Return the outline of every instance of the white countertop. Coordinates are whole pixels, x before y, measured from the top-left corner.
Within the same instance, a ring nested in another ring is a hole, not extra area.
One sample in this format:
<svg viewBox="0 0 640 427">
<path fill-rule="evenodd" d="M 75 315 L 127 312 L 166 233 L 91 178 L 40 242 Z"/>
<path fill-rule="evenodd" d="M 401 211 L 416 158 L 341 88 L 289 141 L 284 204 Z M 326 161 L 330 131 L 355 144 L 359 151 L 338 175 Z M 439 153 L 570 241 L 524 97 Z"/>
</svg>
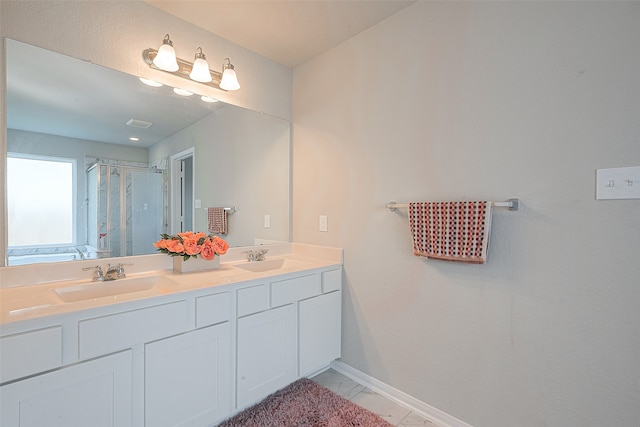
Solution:
<svg viewBox="0 0 640 427">
<path fill-rule="evenodd" d="M 134 278 L 152 276 L 162 276 L 168 279 L 157 286 L 147 290 L 73 302 L 63 302 L 54 289 L 94 283 L 106 284 L 119 282 L 91 282 L 90 276 L 82 279 L 55 281 L 0 288 L 0 325 L 19 321 L 72 312 L 145 299 L 176 294 L 189 291 L 255 280 L 292 273 L 342 264 L 342 249 L 317 247 L 306 245 L 290 244 L 290 253 L 281 253 L 266 259 L 286 258 L 282 268 L 261 272 L 246 271 L 236 266 L 247 262 L 239 260 L 237 255 L 232 254 L 227 262 L 223 256 L 219 269 L 190 273 L 174 274 L 172 270 L 152 270 L 140 272 L 128 273 L 126 280 Z M 127 262 L 120 258 L 118 262 Z"/>
</svg>

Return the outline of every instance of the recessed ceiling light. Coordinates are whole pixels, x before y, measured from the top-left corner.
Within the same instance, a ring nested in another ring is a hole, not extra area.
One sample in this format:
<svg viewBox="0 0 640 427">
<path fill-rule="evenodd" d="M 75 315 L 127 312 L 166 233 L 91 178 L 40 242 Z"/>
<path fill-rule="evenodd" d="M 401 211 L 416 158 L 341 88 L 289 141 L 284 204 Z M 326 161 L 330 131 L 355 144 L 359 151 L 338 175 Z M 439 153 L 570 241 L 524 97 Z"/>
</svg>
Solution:
<svg viewBox="0 0 640 427">
<path fill-rule="evenodd" d="M 156 81 L 140 77 L 139 80 L 143 83 L 149 86 L 156 87 L 162 87 L 163 85 L 163 84 Z"/>
<path fill-rule="evenodd" d="M 205 96 L 201 96 L 201 100 L 205 102 L 212 103 L 218 102 L 218 100 L 210 97 Z"/>
<path fill-rule="evenodd" d="M 189 96 L 193 95 L 193 93 L 184 89 L 178 88 L 174 88 L 173 91 L 177 94 L 183 96 Z"/>
<path fill-rule="evenodd" d="M 138 141 L 141 139 L 138 137 L 130 137 L 129 140 L 134 141 Z"/>
</svg>

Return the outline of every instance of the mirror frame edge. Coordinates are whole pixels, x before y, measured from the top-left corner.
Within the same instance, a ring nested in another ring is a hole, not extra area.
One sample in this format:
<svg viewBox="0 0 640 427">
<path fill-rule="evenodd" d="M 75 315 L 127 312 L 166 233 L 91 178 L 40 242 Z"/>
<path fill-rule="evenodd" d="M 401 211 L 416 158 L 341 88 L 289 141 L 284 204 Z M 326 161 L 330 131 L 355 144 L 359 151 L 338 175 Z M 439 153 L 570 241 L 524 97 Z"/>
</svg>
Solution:
<svg viewBox="0 0 640 427">
<path fill-rule="evenodd" d="M 3 107 L 0 117 L 0 157 L 3 167 L 0 176 L 0 212 L 4 212 L 2 216 L 4 219 L 0 225 L 0 268 L 7 265 L 7 249 L 8 242 L 7 229 L 8 225 L 6 219 L 8 214 L 7 207 L 6 191 L 3 189 L 6 187 L 7 143 L 7 106 L 6 93 L 7 89 L 6 68 L 6 37 L 1 36 L 0 45 L 0 103 Z"/>
</svg>

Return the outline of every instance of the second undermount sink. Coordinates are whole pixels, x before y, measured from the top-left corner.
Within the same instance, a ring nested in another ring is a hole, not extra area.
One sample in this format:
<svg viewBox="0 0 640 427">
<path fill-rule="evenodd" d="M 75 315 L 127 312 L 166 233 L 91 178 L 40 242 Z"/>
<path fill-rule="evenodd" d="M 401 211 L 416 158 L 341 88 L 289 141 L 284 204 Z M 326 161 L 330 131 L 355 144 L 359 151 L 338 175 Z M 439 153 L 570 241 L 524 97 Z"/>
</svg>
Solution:
<svg viewBox="0 0 640 427">
<path fill-rule="evenodd" d="M 245 270 L 253 272 L 264 272 L 279 269 L 284 267 L 285 263 L 285 258 L 274 258 L 261 261 L 256 261 L 243 263 L 234 265 L 236 267 Z"/>
<path fill-rule="evenodd" d="M 93 282 L 85 284 L 58 288 L 53 290 L 61 300 L 65 302 L 74 302 L 106 297 L 113 297 L 124 294 L 149 290 L 158 287 L 175 284 L 175 282 L 164 276 L 146 276 L 148 277 L 128 278 L 111 281 L 99 282 Z"/>
</svg>

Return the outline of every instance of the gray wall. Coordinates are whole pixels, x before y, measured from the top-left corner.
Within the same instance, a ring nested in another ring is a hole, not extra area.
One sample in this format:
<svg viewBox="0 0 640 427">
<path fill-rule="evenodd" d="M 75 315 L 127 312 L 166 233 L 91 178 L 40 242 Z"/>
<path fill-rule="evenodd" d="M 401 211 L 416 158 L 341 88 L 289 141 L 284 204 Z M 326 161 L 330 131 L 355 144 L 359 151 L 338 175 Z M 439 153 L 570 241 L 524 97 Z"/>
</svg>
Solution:
<svg viewBox="0 0 640 427">
<path fill-rule="evenodd" d="M 228 215 L 228 234 L 223 236 L 230 246 L 245 246 L 257 244 L 256 239 L 288 242 L 290 227 L 289 209 L 290 187 L 290 122 L 245 109 L 231 106 L 226 106 L 150 148 L 150 159 L 157 161 L 193 147 L 195 152 L 195 199 L 201 199 L 202 207 L 195 210 L 195 223 L 194 230 L 207 232 L 207 207 L 237 207 L 238 211 Z M 264 214 L 269 214 L 271 220 L 269 229 L 264 227 Z"/>
<path fill-rule="evenodd" d="M 294 241 L 345 248 L 343 362 L 477 427 L 578 426 L 640 426 L 640 200 L 595 201 L 595 168 L 640 165 L 640 2 L 417 2 L 394 16 L 294 70 Z M 388 201 L 503 199 L 520 197 L 521 211 L 495 210 L 487 265 L 464 265 L 413 257 L 405 209 L 393 214 L 383 207 Z M 329 232 L 318 233 L 318 215 L 328 215 Z"/>
</svg>

